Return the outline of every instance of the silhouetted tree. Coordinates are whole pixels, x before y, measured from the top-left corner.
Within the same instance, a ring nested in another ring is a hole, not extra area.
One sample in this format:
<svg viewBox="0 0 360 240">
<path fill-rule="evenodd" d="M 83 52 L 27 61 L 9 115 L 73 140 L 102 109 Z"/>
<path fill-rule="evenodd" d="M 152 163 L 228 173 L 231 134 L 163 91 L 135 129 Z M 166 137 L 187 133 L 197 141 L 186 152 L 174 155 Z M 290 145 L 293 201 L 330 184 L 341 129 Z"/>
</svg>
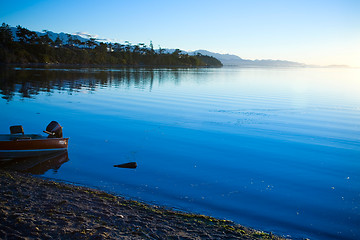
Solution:
<svg viewBox="0 0 360 240">
<path fill-rule="evenodd" d="M 16 33 L 20 41 L 21 42 L 25 43 L 29 43 L 34 44 L 39 42 L 39 39 L 38 35 L 34 32 L 22 27 L 19 24 L 17 27 L 17 31 Z"/>
<path fill-rule="evenodd" d="M 47 30 L 43 30 L 45 33 L 45 35 L 40 36 L 40 43 L 46 45 L 52 46 L 54 45 L 54 41 L 49 37 L 49 34 Z"/>
<path fill-rule="evenodd" d="M 93 38 L 91 38 L 87 41 L 86 42 L 86 46 L 87 44 L 88 48 L 93 48 L 97 45 L 95 41 L 97 39 Z"/>
<path fill-rule="evenodd" d="M 13 38 L 11 30 L 8 24 L 2 23 L 2 25 L 0 27 L 0 44 L 5 45 L 6 45 L 12 42 L 13 40 Z"/>
<path fill-rule="evenodd" d="M 54 44 L 56 47 L 60 47 L 64 44 L 63 43 L 59 36 L 58 35 L 55 41 Z"/>
<path fill-rule="evenodd" d="M 150 49 L 150 53 L 153 54 L 155 53 L 152 41 L 150 41 L 150 46 L 149 44 Z"/>
<path fill-rule="evenodd" d="M 163 50 L 159 44 L 159 53 L 161 56 L 164 52 L 164 48 Z"/>
<path fill-rule="evenodd" d="M 71 47 L 75 46 L 74 45 L 74 39 L 72 35 L 70 34 L 66 34 L 67 38 L 67 45 Z"/>
</svg>

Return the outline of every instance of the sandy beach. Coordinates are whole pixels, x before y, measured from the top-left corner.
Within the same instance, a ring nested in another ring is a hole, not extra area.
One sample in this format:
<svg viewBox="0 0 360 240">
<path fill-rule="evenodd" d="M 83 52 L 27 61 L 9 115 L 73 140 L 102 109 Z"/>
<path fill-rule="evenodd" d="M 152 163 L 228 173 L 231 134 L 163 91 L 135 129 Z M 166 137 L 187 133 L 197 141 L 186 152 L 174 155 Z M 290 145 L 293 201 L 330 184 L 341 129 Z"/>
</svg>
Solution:
<svg viewBox="0 0 360 240">
<path fill-rule="evenodd" d="M 206 216 L 176 211 L 154 206 L 112 195 L 102 191 L 43 179 L 27 174 L 10 171 L 0 170 L 0 239 L 7 239 L 283 239 L 277 236 L 241 226 L 230 221 L 217 219 Z"/>
</svg>

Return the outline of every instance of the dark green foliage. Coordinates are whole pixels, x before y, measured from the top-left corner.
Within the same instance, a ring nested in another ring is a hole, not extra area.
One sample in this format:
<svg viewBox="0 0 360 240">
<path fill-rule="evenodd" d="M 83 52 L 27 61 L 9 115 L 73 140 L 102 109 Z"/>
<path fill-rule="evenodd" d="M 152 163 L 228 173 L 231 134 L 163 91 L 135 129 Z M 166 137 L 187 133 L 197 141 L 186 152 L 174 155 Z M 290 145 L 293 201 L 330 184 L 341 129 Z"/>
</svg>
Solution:
<svg viewBox="0 0 360 240">
<path fill-rule="evenodd" d="M 16 34 L 19 38 L 20 42 L 23 43 L 36 44 L 41 43 L 40 39 L 36 33 L 20 26 L 21 25 L 18 25 Z"/>
<path fill-rule="evenodd" d="M 159 51 L 154 51 L 152 41 L 148 47 L 143 43 L 136 45 L 126 42 L 126 44 L 98 43 L 92 38 L 85 42 L 78 40 L 68 33 L 68 40 L 65 44 L 59 37 L 54 41 L 50 39 L 48 32 L 44 30 L 46 34 L 41 36 L 34 32 L 17 25 L 17 30 L 16 35 L 20 41 L 14 41 L 11 31 L 8 25 L 3 23 L 0 29 L 0 63 L 16 63 L 65 64 L 114 65 L 137 66 L 174 66 L 187 67 L 210 66 L 222 66 L 221 62 L 212 57 L 201 55 L 191 56 L 187 54 L 182 54 L 181 50 L 177 49 L 172 53 L 165 53 L 160 47 Z"/>
<path fill-rule="evenodd" d="M 203 55 L 199 53 L 198 52 L 197 57 L 200 61 L 204 63 L 208 66 L 215 66 L 219 67 L 224 65 L 217 59 L 211 56 Z"/>
<path fill-rule="evenodd" d="M 8 25 L 4 23 L 3 23 L 0 28 L 0 44 L 4 46 L 5 45 L 7 45 L 13 41 L 13 38 L 9 25 Z"/>
</svg>

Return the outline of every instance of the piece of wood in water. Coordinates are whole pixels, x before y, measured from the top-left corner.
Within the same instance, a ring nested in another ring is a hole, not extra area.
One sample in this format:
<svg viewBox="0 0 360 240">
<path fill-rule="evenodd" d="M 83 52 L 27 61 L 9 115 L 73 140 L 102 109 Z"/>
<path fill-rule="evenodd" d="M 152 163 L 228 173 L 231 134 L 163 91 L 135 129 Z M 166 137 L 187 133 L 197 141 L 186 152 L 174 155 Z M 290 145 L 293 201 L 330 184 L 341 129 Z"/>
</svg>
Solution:
<svg viewBox="0 0 360 240">
<path fill-rule="evenodd" d="M 135 168 L 137 167 L 137 163 L 135 162 L 131 162 L 122 164 L 116 165 L 114 165 L 114 167 L 125 168 Z"/>
</svg>

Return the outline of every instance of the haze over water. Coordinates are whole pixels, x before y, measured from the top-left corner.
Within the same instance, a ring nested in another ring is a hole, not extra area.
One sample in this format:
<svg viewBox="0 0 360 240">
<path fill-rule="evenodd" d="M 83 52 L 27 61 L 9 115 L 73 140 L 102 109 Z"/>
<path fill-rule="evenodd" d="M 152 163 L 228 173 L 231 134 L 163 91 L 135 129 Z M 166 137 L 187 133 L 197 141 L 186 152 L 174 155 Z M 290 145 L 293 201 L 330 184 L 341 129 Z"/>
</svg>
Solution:
<svg viewBox="0 0 360 240">
<path fill-rule="evenodd" d="M 42 176 L 102 189 L 124 196 L 156 204 L 232 220 L 245 226 L 299 238 L 324 239 L 360 239 L 360 69 L 267 69 L 251 68 L 187 69 L 77 69 L 10 68 L 1 70 L 0 89 L 1 133 L 7 133 L 10 125 L 22 124 L 26 133 L 40 133 L 51 120 L 56 120 L 64 127 L 64 135 L 69 137 L 69 161 L 55 171 L 48 171 Z M 114 168 L 114 164 L 136 161 L 139 167 L 135 170 Z"/>
</svg>

